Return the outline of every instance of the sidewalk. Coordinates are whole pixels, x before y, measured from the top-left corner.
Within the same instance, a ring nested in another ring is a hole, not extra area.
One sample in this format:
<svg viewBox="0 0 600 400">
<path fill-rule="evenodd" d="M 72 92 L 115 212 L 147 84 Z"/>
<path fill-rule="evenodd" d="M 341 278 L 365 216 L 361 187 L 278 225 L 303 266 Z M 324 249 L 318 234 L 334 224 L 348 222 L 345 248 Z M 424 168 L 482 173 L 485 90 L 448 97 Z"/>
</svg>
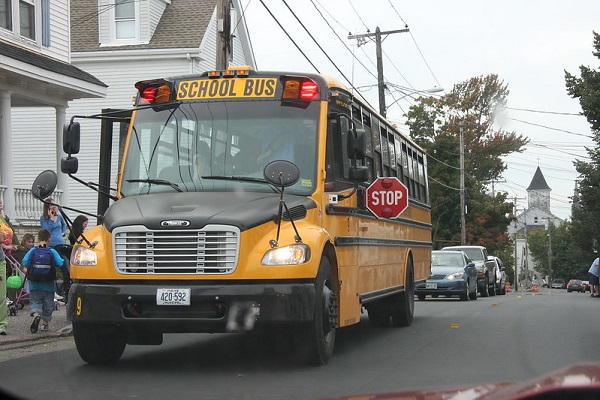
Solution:
<svg viewBox="0 0 600 400">
<path fill-rule="evenodd" d="M 7 335 L 0 335 L 0 352 L 4 345 L 6 345 L 23 342 L 29 342 L 46 338 L 62 337 L 71 335 L 72 327 L 67 321 L 66 314 L 66 307 L 63 302 L 59 302 L 60 308 L 53 311 L 52 319 L 49 324 L 49 330 L 45 332 L 39 331 L 34 334 L 30 332 L 30 326 L 33 320 L 29 315 L 27 304 L 23 309 L 17 310 L 17 316 L 9 315 L 8 320 Z"/>
</svg>

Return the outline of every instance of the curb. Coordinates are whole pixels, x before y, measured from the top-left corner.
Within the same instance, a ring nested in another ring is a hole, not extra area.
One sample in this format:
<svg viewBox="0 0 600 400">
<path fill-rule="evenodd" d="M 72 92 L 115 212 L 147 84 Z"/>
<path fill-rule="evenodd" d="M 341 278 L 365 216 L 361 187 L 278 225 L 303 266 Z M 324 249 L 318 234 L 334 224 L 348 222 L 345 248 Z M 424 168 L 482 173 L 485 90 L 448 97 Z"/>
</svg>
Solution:
<svg viewBox="0 0 600 400">
<path fill-rule="evenodd" d="M 32 334 L 31 336 L 23 337 L 24 336 L 12 338 L 0 341 L 0 348 L 20 343 L 27 343 L 39 341 L 46 339 L 52 339 L 61 338 L 65 337 L 72 336 L 72 325 L 69 324 L 61 328 L 55 332 L 39 335 Z"/>
</svg>

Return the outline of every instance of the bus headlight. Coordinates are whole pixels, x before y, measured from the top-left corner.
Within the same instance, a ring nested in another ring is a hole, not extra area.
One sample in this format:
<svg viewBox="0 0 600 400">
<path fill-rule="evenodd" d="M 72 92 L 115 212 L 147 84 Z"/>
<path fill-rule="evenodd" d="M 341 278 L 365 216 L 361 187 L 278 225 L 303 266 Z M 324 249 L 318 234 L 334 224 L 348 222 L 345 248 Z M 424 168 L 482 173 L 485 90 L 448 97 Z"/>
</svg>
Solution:
<svg viewBox="0 0 600 400">
<path fill-rule="evenodd" d="M 75 246 L 72 251 L 71 258 L 71 265 L 84 266 L 93 266 L 97 265 L 97 256 L 94 251 L 81 246 Z"/>
<path fill-rule="evenodd" d="M 262 265 L 292 265 L 306 263 L 310 258 L 310 248 L 304 244 L 295 244 L 293 245 L 272 249 L 266 252 L 261 261 Z"/>
</svg>

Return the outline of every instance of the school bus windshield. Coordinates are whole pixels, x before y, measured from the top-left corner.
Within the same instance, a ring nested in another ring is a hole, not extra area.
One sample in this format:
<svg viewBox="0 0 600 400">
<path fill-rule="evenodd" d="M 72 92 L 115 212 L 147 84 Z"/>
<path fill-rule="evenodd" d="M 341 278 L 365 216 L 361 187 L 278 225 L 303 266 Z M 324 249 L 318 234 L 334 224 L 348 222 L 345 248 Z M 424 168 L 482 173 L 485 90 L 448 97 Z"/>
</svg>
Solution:
<svg viewBox="0 0 600 400">
<path fill-rule="evenodd" d="M 271 187 L 263 181 L 263 169 L 269 162 L 280 159 L 292 161 L 300 168 L 301 179 L 285 192 L 307 195 L 314 192 L 316 181 L 317 127 L 319 108 L 318 102 L 312 102 L 305 108 L 284 105 L 278 101 L 227 101 L 181 102 L 179 106 L 161 110 L 147 108 L 136 111 L 132 124 L 120 189 L 121 194 L 125 197 L 159 192 L 232 190 L 273 191 Z"/>
</svg>

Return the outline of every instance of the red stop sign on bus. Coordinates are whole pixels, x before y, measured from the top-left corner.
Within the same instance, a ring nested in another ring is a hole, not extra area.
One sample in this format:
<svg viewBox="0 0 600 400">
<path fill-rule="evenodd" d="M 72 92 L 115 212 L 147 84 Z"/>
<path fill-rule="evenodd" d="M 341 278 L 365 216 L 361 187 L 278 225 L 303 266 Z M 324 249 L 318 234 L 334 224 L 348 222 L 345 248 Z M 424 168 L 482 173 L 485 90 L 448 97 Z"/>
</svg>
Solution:
<svg viewBox="0 0 600 400">
<path fill-rule="evenodd" d="M 397 177 L 382 177 L 375 180 L 366 190 L 366 207 L 379 218 L 389 218 L 393 219 L 398 217 L 408 206 L 408 189 Z"/>
</svg>

